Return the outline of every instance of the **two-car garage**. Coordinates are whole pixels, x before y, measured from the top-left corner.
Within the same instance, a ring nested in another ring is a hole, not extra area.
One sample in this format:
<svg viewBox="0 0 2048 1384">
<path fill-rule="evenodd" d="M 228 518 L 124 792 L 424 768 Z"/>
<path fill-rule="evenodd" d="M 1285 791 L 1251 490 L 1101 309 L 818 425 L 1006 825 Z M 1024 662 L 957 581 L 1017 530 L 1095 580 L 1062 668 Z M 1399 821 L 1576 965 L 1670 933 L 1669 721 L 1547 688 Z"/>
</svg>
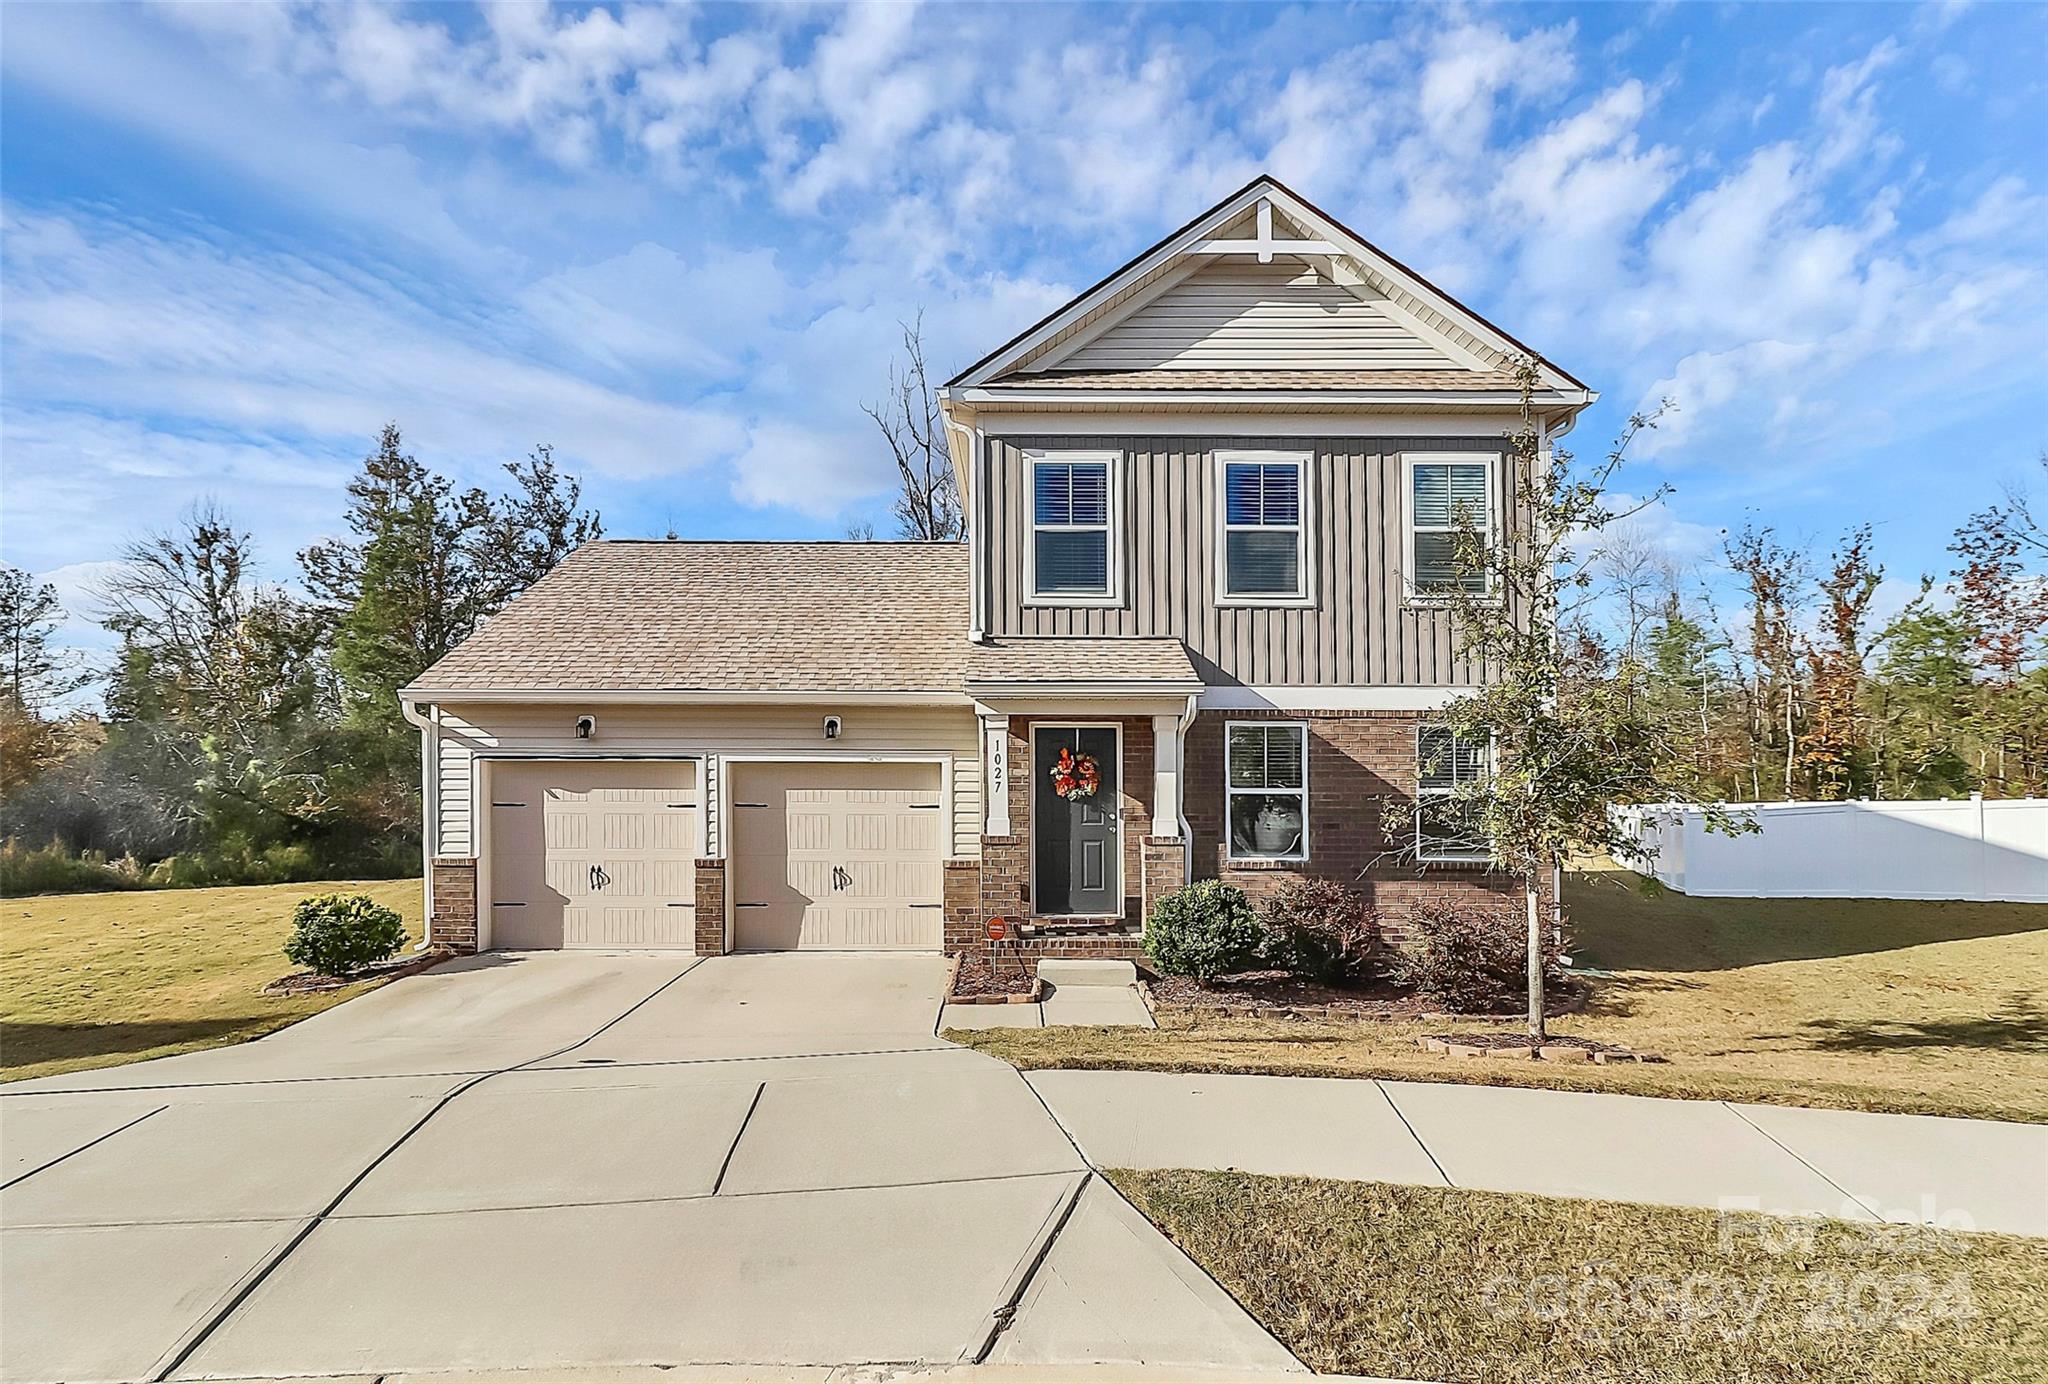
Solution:
<svg viewBox="0 0 2048 1384">
<path fill-rule="evenodd" d="M 489 817 L 479 884 L 488 889 L 490 948 L 694 948 L 697 934 L 695 860 L 707 850 L 715 820 L 727 863 L 726 947 L 731 950 L 937 950 L 941 947 L 943 862 L 951 828 L 942 765 L 931 761 L 697 759 L 503 759 L 485 772 Z"/>
</svg>

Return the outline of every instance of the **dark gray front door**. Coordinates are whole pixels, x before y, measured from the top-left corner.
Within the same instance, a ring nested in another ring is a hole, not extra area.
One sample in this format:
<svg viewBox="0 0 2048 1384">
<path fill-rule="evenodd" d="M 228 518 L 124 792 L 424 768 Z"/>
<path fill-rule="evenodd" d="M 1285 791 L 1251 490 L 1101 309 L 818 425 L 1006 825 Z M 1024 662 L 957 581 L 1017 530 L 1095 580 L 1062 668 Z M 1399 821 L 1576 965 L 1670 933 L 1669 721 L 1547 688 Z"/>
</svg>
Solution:
<svg viewBox="0 0 2048 1384">
<path fill-rule="evenodd" d="M 1120 875 L 1119 780 L 1115 730 L 1089 727 L 1039 727 L 1035 729 L 1031 770 L 1035 778 L 1035 807 L 1032 836 L 1035 865 L 1034 912 L 1043 915 L 1117 915 L 1124 911 Z M 1093 757 L 1100 769 L 1100 787 L 1089 797 L 1070 799 L 1061 797 L 1051 773 L 1063 749 Z"/>
</svg>

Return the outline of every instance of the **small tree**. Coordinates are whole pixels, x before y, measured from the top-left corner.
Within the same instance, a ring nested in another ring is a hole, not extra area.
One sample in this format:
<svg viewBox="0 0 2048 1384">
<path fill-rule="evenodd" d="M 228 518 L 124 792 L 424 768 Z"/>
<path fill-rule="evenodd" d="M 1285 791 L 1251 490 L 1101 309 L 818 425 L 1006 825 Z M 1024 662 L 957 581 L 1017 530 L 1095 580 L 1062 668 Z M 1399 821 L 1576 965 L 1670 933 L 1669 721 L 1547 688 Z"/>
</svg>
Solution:
<svg viewBox="0 0 2048 1384">
<path fill-rule="evenodd" d="M 1603 531 L 1667 493 L 1661 489 L 1630 510 L 1611 509 L 1604 496 L 1632 438 L 1657 417 L 1634 415 L 1605 460 L 1580 473 L 1567 452 L 1546 453 L 1532 400 L 1539 374 L 1532 358 L 1516 365 L 1522 400 L 1520 423 L 1507 439 L 1511 486 L 1504 534 L 1491 533 L 1485 515 L 1463 510 L 1456 515 L 1454 574 L 1442 587 L 1417 593 L 1449 609 L 1462 655 L 1484 671 L 1484 686 L 1445 707 L 1438 722 L 1460 742 L 1494 746 L 1490 773 L 1460 777 L 1449 809 L 1523 885 L 1527 930 L 1528 1027 L 1533 1039 L 1545 1037 L 1543 883 L 1567 858 L 1585 853 L 1643 853 L 1633 833 L 1609 813 L 1612 805 L 1702 801 L 1701 777 L 1686 749 L 1681 723 L 1654 694 L 1648 667 L 1627 648 L 1611 657 L 1582 619 Z M 1395 832 L 1421 811 L 1419 801 L 1389 808 Z M 1709 824 L 1720 831 L 1742 829 L 1724 809 L 1708 805 Z"/>
</svg>

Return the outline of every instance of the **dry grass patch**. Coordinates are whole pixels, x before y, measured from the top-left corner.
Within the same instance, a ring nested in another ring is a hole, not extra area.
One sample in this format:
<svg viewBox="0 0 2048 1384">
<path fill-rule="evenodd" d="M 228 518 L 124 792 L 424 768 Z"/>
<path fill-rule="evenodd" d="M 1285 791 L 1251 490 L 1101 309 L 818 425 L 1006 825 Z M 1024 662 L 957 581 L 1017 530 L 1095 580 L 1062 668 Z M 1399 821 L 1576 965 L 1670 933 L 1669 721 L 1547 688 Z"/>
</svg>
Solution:
<svg viewBox="0 0 2048 1384">
<path fill-rule="evenodd" d="M 1399 1023 L 1333 1024 L 1167 1017 L 1157 1032 L 1071 1029 L 997 1030 L 948 1036 L 1026 1067 L 1068 1066 L 1355 1076 L 1549 1087 L 2048 1122 L 2048 906 L 1880 901 L 1694 899 L 1649 887 L 1630 873 L 1609 868 L 1577 871 L 1567 889 L 1579 963 L 1598 968 L 1588 1010 L 1554 1022 L 1555 1031 L 1668 1055 L 1670 1066 L 1612 1068 L 1451 1060 L 1418 1052 L 1415 1035 L 1483 1025 Z"/>
<path fill-rule="evenodd" d="M 1491 1384 L 1614 1384 L 1815 1380 L 1975 1384 L 2048 1378 L 2048 1242 L 2000 1235 L 1933 1234 L 1902 1227 L 1874 1230 L 1839 1221 L 1788 1222 L 1744 1213 L 1724 1221 L 1713 1212 L 1460 1190 L 1208 1172 L 1115 1170 L 1110 1179 L 1299 1357 L 1317 1370 Z"/>
<path fill-rule="evenodd" d="M 15 1080 L 165 1056 L 258 1038 L 364 992 L 376 981 L 305 996 L 263 996 L 261 986 L 295 969 L 281 954 L 293 905 L 302 897 L 331 892 L 364 893 L 401 913 L 413 938 L 420 934 L 423 897 L 419 879 L 34 896 L 5 901 L 0 940 L 0 1079 Z"/>
</svg>

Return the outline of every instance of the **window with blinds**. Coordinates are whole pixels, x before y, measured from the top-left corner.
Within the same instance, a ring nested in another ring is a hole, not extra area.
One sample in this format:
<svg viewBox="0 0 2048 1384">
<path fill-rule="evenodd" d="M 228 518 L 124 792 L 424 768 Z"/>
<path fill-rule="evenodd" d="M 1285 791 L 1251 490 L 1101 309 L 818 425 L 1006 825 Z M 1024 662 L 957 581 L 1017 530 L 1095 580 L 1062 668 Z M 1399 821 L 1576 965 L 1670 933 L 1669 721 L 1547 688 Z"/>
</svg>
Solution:
<svg viewBox="0 0 2048 1384">
<path fill-rule="evenodd" d="M 1461 533 L 1476 532 L 1484 544 L 1492 541 L 1491 460 L 1430 461 L 1414 460 L 1410 462 L 1410 547 L 1409 580 L 1412 593 L 1420 596 L 1445 595 L 1461 590 L 1476 596 L 1489 590 L 1490 576 L 1484 566 L 1460 561 L 1459 542 Z"/>
<path fill-rule="evenodd" d="M 1077 460 L 1038 460 L 1033 463 L 1033 592 L 1036 597 L 1067 598 L 1106 597 L 1112 595 L 1112 504 L 1110 463 L 1105 459 Z"/>
<path fill-rule="evenodd" d="M 1226 725 L 1226 811 L 1230 860 L 1306 859 L 1308 843 L 1306 725 L 1298 722 L 1233 722 Z"/>
<path fill-rule="evenodd" d="M 1492 854 L 1478 823 L 1473 789 L 1490 775 L 1491 747 L 1489 741 L 1460 738 L 1446 728 L 1425 726 L 1417 730 L 1417 857 L 1424 862 L 1485 861 Z"/>
<path fill-rule="evenodd" d="M 1226 598 L 1267 599 L 1298 599 L 1305 596 L 1303 498 L 1306 458 L 1237 459 L 1225 453 L 1220 459 L 1223 524 L 1221 594 Z"/>
</svg>

